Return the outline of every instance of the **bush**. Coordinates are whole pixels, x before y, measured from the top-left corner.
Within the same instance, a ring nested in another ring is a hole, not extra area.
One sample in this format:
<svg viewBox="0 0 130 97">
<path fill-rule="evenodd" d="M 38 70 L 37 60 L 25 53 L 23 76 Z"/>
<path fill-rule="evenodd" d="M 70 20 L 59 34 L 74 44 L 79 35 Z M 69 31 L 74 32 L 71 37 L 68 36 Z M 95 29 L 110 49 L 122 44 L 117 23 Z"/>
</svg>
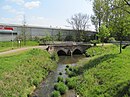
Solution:
<svg viewBox="0 0 130 97">
<path fill-rule="evenodd" d="M 57 79 L 57 82 L 64 82 L 64 81 L 63 77 L 59 76 Z"/>
<path fill-rule="evenodd" d="M 108 42 L 116 42 L 116 41 L 114 37 L 110 37 L 108 40 Z"/>
<path fill-rule="evenodd" d="M 58 63 L 59 58 L 56 52 L 55 52 L 51 54 L 51 58 L 53 61 L 57 61 Z"/>
<path fill-rule="evenodd" d="M 67 41 L 74 41 L 74 37 L 71 35 L 67 35 L 64 40 Z"/>
<path fill-rule="evenodd" d="M 59 91 L 54 91 L 53 90 L 52 95 L 51 97 L 61 97 L 61 95 Z"/>
<path fill-rule="evenodd" d="M 37 87 L 39 83 L 38 82 L 36 79 L 34 80 L 33 81 L 33 85 L 35 85 Z"/>
<path fill-rule="evenodd" d="M 59 82 L 54 85 L 54 89 L 58 91 L 62 94 L 65 94 L 63 93 L 67 92 L 68 88 L 63 82 Z"/>
<path fill-rule="evenodd" d="M 91 40 L 90 43 L 94 44 L 95 47 L 97 43 L 101 43 L 100 42 L 99 40 Z"/>
<path fill-rule="evenodd" d="M 71 77 L 73 78 L 67 78 L 66 80 L 66 84 L 70 90 L 71 89 L 72 89 L 76 87 L 76 82 L 75 77 Z"/>
<path fill-rule="evenodd" d="M 70 77 L 75 76 L 76 75 L 75 70 L 73 67 L 68 67 L 70 68 L 65 68 L 66 74 Z"/>
<path fill-rule="evenodd" d="M 52 37 L 48 35 L 49 36 L 44 36 L 44 37 L 40 39 L 40 43 L 47 44 L 47 42 L 52 41 Z"/>
<path fill-rule="evenodd" d="M 73 68 L 71 67 L 68 69 L 71 71 L 73 71 Z"/>
</svg>

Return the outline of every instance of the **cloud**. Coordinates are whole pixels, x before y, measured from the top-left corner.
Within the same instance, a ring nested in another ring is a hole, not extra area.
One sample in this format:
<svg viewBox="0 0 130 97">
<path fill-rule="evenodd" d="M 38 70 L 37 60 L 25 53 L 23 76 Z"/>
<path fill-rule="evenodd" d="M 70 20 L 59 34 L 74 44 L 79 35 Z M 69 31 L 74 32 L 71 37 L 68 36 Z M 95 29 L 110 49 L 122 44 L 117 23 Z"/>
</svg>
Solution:
<svg viewBox="0 0 130 97">
<path fill-rule="evenodd" d="M 17 11 L 9 5 L 6 5 L 1 8 L 9 12 L 14 13 Z"/>
<path fill-rule="evenodd" d="M 1 22 L 8 24 L 22 24 L 23 18 L 23 16 L 22 15 L 18 15 L 12 18 L 2 17 L 0 17 Z"/>
<path fill-rule="evenodd" d="M 23 3 L 26 1 L 22 0 L 6 0 L 12 2 L 13 2 L 19 5 L 25 4 Z"/>
<path fill-rule="evenodd" d="M 39 1 L 30 1 L 32 2 L 27 2 L 24 4 L 25 8 L 31 9 L 39 7 L 41 2 Z"/>
<path fill-rule="evenodd" d="M 16 15 L 22 15 L 26 13 L 21 9 L 19 10 L 14 9 L 13 7 L 9 5 L 6 5 L 1 8 L 4 10 L 6 10 L 7 14 L 8 12 L 13 14 Z"/>
</svg>

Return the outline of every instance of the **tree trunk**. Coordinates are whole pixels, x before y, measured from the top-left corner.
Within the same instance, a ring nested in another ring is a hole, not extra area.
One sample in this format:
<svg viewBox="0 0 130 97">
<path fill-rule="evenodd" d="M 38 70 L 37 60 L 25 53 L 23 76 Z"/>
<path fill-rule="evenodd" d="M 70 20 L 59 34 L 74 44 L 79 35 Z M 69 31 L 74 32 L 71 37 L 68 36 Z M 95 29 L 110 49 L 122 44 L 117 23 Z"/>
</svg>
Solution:
<svg viewBox="0 0 130 97">
<path fill-rule="evenodd" d="M 122 52 L 122 36 L 120 39 L 120 55 Z"/>
</svg>

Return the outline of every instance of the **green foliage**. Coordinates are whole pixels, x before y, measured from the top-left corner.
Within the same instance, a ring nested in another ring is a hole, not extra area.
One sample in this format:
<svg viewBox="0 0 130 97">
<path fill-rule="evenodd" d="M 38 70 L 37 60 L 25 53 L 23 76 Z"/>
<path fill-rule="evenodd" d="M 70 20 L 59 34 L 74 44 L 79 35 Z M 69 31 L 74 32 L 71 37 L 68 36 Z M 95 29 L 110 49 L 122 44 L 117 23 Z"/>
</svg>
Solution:
<svg viewBox="0 0 130 97">
<path fill-rule="evenodd" d="M 118 47 L 115 45 L 108 45 L 106 46 L 100 46 L 92 47 L 86 50 L 86 55 L 90 56 L 92 56 L 90 57 L 95 56 L 108 53 L 113 51 Z"/>
<path fill-rule="evenodd" d="M 53 90 L 52 95 L 51 97 L 61 97 L 61 95 L 59 91 L 54 91 Z"/>
<path fill-rule="evenodd" d="M 40 37 L 36 36 L 32 39 L 38 42 L 40 41 Z"/>
<path fill-rule="evenodd" d="M 1 90 L 0 96 L 3 97 L 25 97 L 33 91 L 34 91 L 35 87 L 37 87 L 42 80 L 49 74 L 47 73 L 51 71 L 56 67 L 56 63 L 50 59 L 50 54 L 46 51 L 37 49 L 33 49 L 31 50 L 18 55 L 11 56 L 5 57 L 1 57 L 0 60 L 0 79 L 0 92 Z"/>
<path fill-rule="evenodd" d="M 67 41 L 74 41 L 75 39 L 74 40 L 74 36 L 70 35 L 67 35 L 64 40 Z"/>
<path fill-rule="evenodd" d="M 5 42 L 0 42 L 0 52 L 7 51 L 7 50 L 11 50 L 12 48 L 12 42 L 10 41 L 3 41 Z M 38 44 L 38 42 L 36 41 L 26 41 L 26 46 L 37 46 Z M 20 46 L 18 42 L 19 41 L 13 41 L 13 48 L 16 49 L 14 48 L 19 48 Z M 21 41 L 21 47 L 23 47 L 24 46 L 25 48 L 23 41 Z"/>
<path fill-rule="evenodd" d="M 65 69 L 66 73 L 69 77 L 75 76 L 77 74 L 74 72 L 74 68 L 71 66 L 67 65 Z M 68 66 L 69 66 L 69 67 L 68 68 Z"/>
<path fill-rule="evenodd" d="M 93 6 L 94 16 L 92 16 L 92 21 L 95 26 L 96 30 L 97 28 L 99 29 L 98 33 L 99 31 L 98 35 L 102 42 L 104 42 L 104 38 L 108 37 L 110 33 L 112 37 L 114 37 L 118 40 L 120 41 L 120 54 L 122 51 L 122 42 L 124 37 L 128 36 L 128 35 L 130 31 L 130 11 L 129 13 L 130 8 L 127 3 L 128 3 L 128 0 L 94 0 L 93 2 Z M 105 25 L 103 28 L 102 24 L 106 24 Z M 109 33 L 105 33 L 105 32 L 109 32 Z M 109 31 L 106 30 L 109 29 Z M 105 27 L 106 25 L 106 29 Z"/>
<path fill-rule="evenodd" d="M 51 55 L 51 59 L 57 62 L 58 62 L 59 58 L 56 52 L 53 52 Z"/>
<path fill-rule="evenodd" d="M 116 41 L 114 37 L 110 37 L 108 40 L 108 42 L 116 42 Z"/>
<path fill-rule="evenodd" d="M 59 33 L 57 35 L 57 39 L 58 41 L 62 41 L 62 32 L 60 30 Z"/>
<path fill-rule="evenodd" d="M 97 43 L 100 43 L 100 40 L 92 40 L 91 39 L 90 43 L 94 44 L 95 47 Z"/>
<path fill-rule="evenodd" d="M 82 61 L 82 65 L 80 62 L 79 64 L 81 65 L 76 66 L 76 67 L 78 71 L 78 76 L 75 77 L 78 79 L 74 79 L 77 81 L 76 87 L 75 85 L 76 90 L 81 96 L 82 97 L 120 97 L 129 97 L 130 93 L 130 63 L 129 57 L 130 55 L 130 47 L 128 47 L 124 50 L 122 54 L 118 54 L 117 51 L 117 47 L 115 46 L 107 46 L 102 48 L 96 47 L 91 48 L 88 50 L 95 49 L 96 52 L 101 52 L 100 54 L 95 54 L 91 59 L 85 60 Z M 103 50 L 103 54 L 101 51 Z"/>
<path fill-rule="evenodd" d="M 64 82 L 64 78 L 60 76 L 58 76 L 57 81 L 58 82 Z"/>
<path fill-rule="evenodd" d="M 62 94 L 66 93 L 68 89 L 68 88 L 63 82 L 59 82 L 54 85 L 54 89 L 58 91 Z"/>
<path fill-rule="evenodd" d="M 66 84 L 70 90 L 71 89 L 72 89 L 76 87 L 77 82 L 76 79 L 77 81 L 76 77 L 71 77 L 73 78 L 67 78 L 66 80 Z"/>
<path fill-rule="evenodd" d="M 101 25 L 101 27 L 99 29 L 100 33 L 99 31 L 97 35 L 98 37 L 101 41 L 102 42 L 104 42 L 104 39 L 110 36 L 109 30 L 108 29 L 105 25 Z"/>
<path fill-rule="evenodd" d="M 44 37 L 40 39 L 40 43 L 46 44 L 51 41 L 52 41 L 52 37 L 49 35 L 45 36 Z"/>
</svg>

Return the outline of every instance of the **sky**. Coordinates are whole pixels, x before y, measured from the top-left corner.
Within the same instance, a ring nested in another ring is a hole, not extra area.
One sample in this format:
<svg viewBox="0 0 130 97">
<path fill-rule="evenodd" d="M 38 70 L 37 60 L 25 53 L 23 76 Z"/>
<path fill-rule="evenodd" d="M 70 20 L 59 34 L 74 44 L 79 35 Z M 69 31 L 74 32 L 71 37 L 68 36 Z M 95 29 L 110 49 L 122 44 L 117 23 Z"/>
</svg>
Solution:
<svg viewBox="0 0 130 97">
<path fill-rule="evenodd" d="M 23 17 L 25 17 L 26 25 L 41 26 L 45 27 L 62 28 L 70 28 L 70 26 L 67 22 L 66 20 L 71 18 L 72 16 L 73 15 L 78 13 L 87 14 L 90 16 L 93 14 L 92 7 L 92 1 L 90 0 L 0 0 L 0 19 L 0 23 L 9 24 L 23 24 Z M 91 21 L 90 19 L 89 24 L 90 25 L 89 28 L 90 30 L 94 30 L 94 26 L 92 26 Z"/>
</svg>

